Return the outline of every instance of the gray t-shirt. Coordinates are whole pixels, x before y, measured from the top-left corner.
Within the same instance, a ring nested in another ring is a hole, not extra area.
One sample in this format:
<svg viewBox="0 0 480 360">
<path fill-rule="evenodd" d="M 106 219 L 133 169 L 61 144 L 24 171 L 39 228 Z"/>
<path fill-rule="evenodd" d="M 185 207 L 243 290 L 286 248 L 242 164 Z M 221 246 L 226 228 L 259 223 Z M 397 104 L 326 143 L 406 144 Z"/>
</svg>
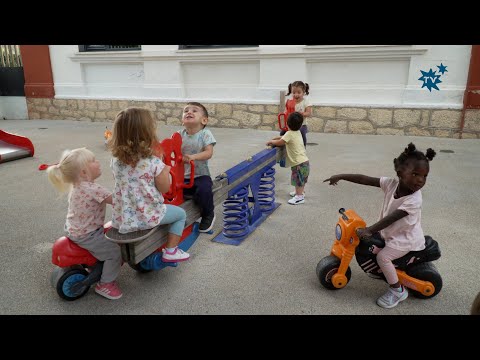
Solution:
<svg viewBox="0 0 480 360">
<path fill-rule="evenodd" d="M 179 131 L 182 137 L 182 146 L 181 148 L 182 154 L 190 155 L 199 153 L 204 151 L 205 147 L 209 145 L 215 145 L 216 141 L 213 135 L 209 129 L 204 128 L 198 132 L 193 135 L 188 135 L 186 128 Z M 204 176 L 210 176 L 210 172 L 208 166 L 208 160 L 198 161 L 200 160 L 194 160 L 195 168 L 195 177 Z M 190 164 L 184 164 L 185 172 L 185 179 L 188 179 L 190 175 Z"/>
</svg>

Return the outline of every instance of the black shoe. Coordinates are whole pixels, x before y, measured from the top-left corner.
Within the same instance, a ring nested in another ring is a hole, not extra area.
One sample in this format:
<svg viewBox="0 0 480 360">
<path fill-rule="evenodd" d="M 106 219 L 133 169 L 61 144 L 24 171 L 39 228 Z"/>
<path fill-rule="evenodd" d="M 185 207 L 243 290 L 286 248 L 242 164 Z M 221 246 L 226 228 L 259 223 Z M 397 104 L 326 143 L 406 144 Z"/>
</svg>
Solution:
<svg viewBox="0 0 480 360">
<path fill-rule="evenodd" d="M 199 227 L 199 232 L 207 232 L 211 230 L 213 228 L 215 220 L 216 217 L 214 213 L 213 213 L 206 216 L 202 217 Z"/>
</svg>

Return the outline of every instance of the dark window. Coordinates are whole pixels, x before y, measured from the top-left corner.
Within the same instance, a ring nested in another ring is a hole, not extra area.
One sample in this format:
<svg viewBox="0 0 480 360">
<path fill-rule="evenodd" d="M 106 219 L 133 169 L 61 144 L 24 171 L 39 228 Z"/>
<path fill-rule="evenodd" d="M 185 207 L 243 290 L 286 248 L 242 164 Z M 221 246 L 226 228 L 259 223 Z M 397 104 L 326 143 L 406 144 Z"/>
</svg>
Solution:
<svg viewBox="0 0 480 360">
<path fill-rule="evenodd" d="M 236 48 L 253 47 L 257 47 L 260 45 L 179 45 L 179 50 L 190 49 L 201 49 L 220 48 Z"/>
<path fill-rule="evenodd" d="M 141 50 L 141 45 L 79 45 L 79 51 L 82 52 L 103 51 L 117 51 L 136 50 Z"/>
</svg>

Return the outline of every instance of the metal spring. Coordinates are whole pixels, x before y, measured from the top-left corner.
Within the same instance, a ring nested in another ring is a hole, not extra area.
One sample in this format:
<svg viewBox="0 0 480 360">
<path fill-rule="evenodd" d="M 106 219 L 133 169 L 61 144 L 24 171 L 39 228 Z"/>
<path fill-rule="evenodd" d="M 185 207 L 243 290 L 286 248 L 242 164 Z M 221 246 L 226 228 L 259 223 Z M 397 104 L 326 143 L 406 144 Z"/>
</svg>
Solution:
<svg viewBox="0 0 480 360">
<path fill-rule="evenodd" d="M 249 227 L 249 206 L 248 193 L 249 195 L 248 186 L 240 189 L 237 193 L 223 202 L 223 218 L 224 222 L 223 235 L 230 238 L 236 238 L 246 236 L 249 232 L 248 225 Z"/>
<path fill-rule="evenodd" d="M 258 196 L 260 208 L 261 212 L 268 212 L 274 210 L 275 206 L 275 176 L 274 178 L 275 172 L 275 168 L 271 167 L 263 174 L 260 183 Z"/>
</svg>

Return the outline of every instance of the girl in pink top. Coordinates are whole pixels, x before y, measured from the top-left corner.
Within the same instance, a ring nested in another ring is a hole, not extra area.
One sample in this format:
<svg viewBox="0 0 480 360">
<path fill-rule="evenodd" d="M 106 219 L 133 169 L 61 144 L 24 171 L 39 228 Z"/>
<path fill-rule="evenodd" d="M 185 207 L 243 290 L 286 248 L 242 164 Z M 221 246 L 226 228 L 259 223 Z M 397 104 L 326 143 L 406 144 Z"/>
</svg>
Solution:
<svg viewBox="0 0 480 360">
<path fill-rule="evenodd" d="M 400 283 L 392 261 L 401 257 L 411 251 L 423 250 L 425 246 L 425 240 L 421 225 L 421 217 L 422 195 L 420 189 L 425 185 L 427 176 L 429 172 L 429 163 L 436 154 L 434 150 L 430 148 L 424 153 L 417 150 L 414 144 L 410 143 L 400 155 L 399 157 L 394 159 L 394 167 L 399 179 L 385 177 L 377 178 L 356 174 L 341 174 L 333 176 L 323 181 L 335 186 L 340 179 L 364 185 L 380 187 L 384 192 L 384 199 L 379 222 L 363 229 L 357 229 L 358 237 L 370 237 L 378 231 L 385 241 L 385 246 L 377 255 L 377 261 L 390 287 L 388 291 L 377 300 L 377 304 L 384 308 L 392 308 L 408 297 L 408 292 Z"/>
<path fill-rule="evenodd" d="M 58 164 L 47 168 L 48 179 L 60 193 L 69 191 L 67 217 L 65 225 L 65 230 L 69 238 L 79 246 L 86 249 L 97 259 L 104 262 L 101 277 L 95 288 L 95 292 L 109 299 L 118 299 L 123 295 L 115 280 L 119 274 L 122 260 L 120 247 L 116 244 L 109 241 L 105 238 L 103 225 L 105 220 L 106 204 L 112 204 L 112 194 L 110 190 L 94 182 L 101 174 L 100 164 L 91 151 L 85 148 L 64 151 Z"/>
</svg>

